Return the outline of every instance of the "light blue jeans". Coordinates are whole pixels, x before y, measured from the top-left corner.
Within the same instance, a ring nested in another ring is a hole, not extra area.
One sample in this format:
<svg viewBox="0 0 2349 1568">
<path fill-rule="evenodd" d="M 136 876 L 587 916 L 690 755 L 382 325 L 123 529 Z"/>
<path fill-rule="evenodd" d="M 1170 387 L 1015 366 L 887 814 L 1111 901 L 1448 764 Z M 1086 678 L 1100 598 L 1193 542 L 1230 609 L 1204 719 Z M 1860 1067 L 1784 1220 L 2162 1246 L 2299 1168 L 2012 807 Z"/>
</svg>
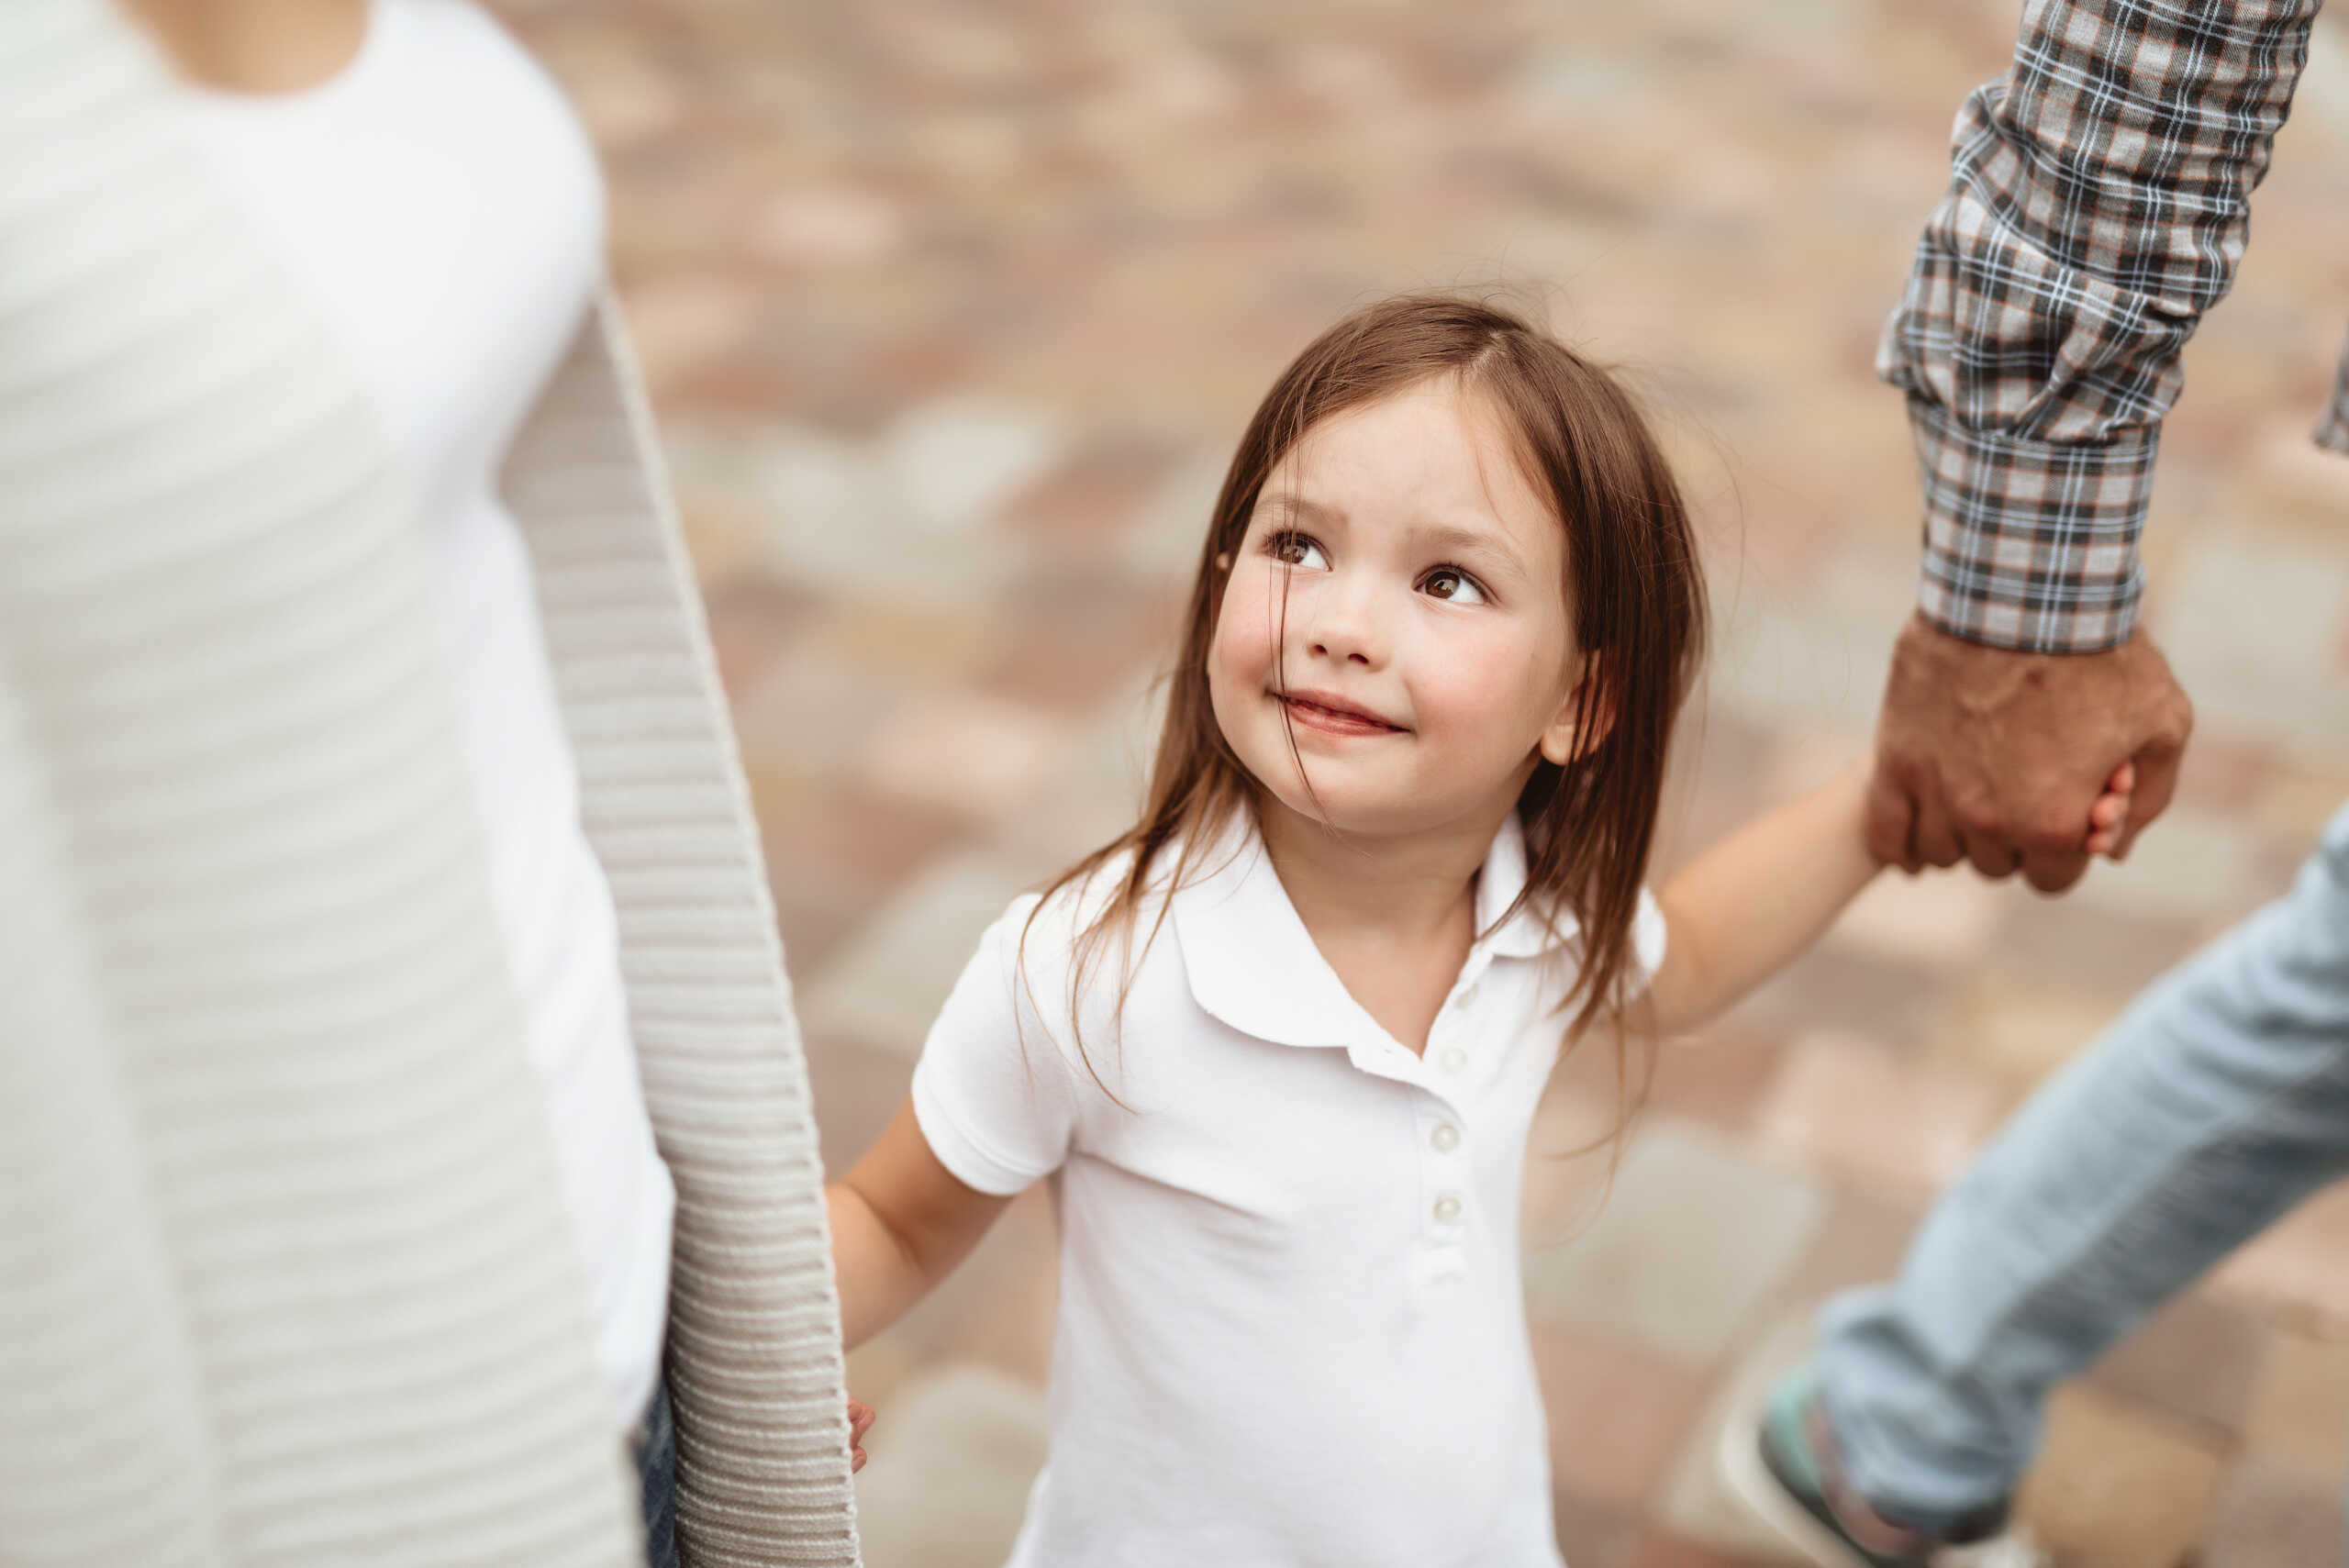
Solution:
<svg viewBox="0 0 2349 1568">
<path fill-rule="evenodd" d="M 2101 1041 L 2031 1099 L 1926 1218 L 1896 1283 L 1834 1299 L 1820 1314 L 1816 1357 L 1820 1389 L 1854 1490 L 1884 1515 L 1929 1529 L 1974 1514 L 2008 1494 L 2037 1446 L 2044 1395 L 2229 1251 L 2349 1166 L 2349 808 L 2334 817 L 2291 890 L 2151 986 Z"/>
</svg>

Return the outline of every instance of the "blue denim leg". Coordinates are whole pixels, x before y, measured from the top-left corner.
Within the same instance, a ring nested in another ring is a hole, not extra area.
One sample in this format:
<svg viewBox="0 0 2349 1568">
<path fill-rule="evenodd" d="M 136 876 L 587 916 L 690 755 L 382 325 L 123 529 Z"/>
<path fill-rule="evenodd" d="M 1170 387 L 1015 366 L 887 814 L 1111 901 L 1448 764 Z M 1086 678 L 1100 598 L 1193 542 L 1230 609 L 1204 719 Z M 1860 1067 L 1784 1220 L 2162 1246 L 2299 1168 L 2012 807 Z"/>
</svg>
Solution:
<svg viewBox="0 0 2349 1568">
<path fill-rule="evenodd" d="M 2349 1166 L 2349 809 L 2337 814 L 2289 892 L 2151 986 L 2099 1045 L 2034 1095 L 1926 1219 L 1897 1282 L 1831 1301 L 1820 1316 L 1817 1362 L 1820 1387 L 1854 1488 L 1884 1514 L 1930 1529 L 2005 1496 L 2037 1447 L 2043 1396 L 2227 1252 Z"/>
<path fill-rule="evenodd" d="M 670 1402 L 664 1380 L 658 1385 L 636 1436 L 636 1457 L 639 1474 L 648 1568 L 679 1568 L 674 1535 L 675 1495 L 675 1440 Z"/>
</svg>

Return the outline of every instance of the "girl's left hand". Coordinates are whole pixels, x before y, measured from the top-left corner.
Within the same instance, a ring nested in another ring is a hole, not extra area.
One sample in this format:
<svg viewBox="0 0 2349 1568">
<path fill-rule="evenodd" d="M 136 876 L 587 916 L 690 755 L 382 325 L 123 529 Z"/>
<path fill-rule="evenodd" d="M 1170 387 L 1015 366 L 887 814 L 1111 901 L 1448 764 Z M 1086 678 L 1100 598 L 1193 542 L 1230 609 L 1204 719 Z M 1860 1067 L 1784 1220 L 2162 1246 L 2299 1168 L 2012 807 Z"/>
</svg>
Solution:
<svg viewBox="0 0 2349 1568">
<path fill-rule="evenodd" d="M 2129 808 L 2136 780 L 2134 762 L 2124 762 L 2112 773 L 2102 793 L 2091 808 L 2085 849 L 2091 854 L 2110 854 L 2117 845 L 2127 822 Z"/>
</svg>

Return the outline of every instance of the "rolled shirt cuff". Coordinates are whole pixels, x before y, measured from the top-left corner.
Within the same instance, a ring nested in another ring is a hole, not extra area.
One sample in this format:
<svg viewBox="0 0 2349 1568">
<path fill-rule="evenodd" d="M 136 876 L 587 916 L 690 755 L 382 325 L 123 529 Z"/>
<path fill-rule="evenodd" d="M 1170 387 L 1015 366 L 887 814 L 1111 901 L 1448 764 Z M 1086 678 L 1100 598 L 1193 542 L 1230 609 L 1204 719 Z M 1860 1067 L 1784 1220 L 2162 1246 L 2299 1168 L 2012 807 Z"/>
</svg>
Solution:
<svg viewBox="0 0 2349 1568">
<path fill-rule="evenodd" d="M 2143 584 L 2137 547 L 2150 502 L 2159 426 L 2132 427 L 2099 444 L 2047 442 L 1965 428 L 1936 402 L 1911 396 L 1909 408 L 1923 480 L 1924 540 L 1919 606 L 1926 618 L 1944 631 L 1970 641 L 2021 651 L 2077 653 L 2105 651 L 2127 639 L 2134 626 Z"/>
</svg>

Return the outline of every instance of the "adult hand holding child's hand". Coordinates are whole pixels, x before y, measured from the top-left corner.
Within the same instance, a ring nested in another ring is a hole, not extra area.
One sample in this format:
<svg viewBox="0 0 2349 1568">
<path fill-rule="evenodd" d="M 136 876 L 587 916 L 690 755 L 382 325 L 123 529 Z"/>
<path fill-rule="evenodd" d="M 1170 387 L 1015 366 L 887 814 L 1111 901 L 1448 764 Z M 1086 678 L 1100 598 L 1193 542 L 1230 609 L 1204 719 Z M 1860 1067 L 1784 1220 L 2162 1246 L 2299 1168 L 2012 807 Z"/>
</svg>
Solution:
<svg viewBox="0 0 2349 1568">
<path fill-rule="evenodd" d="M 2000 879 L 2019 870 L 2043 893 L 2061 892 L 2084 873 L 2092 850 L 2124 857 L 2137 833 L 2167 807 L 2192 720 L 2192 707 L 2159 651 L 2141 631 L 2110 651 L 2061 655 L 2010 651 L 1962 640 L 1913 616 L 1897 641 L 1881 716 L 1866 822 L 1871 851 L 1910 872 L 1967 860 L 1984 875 Z M 2121 765 L 2134 762 L 2124 822 L 2094 824 L 2102 830 L 2093 842 L 2081 830 Z"/>
</svg>

